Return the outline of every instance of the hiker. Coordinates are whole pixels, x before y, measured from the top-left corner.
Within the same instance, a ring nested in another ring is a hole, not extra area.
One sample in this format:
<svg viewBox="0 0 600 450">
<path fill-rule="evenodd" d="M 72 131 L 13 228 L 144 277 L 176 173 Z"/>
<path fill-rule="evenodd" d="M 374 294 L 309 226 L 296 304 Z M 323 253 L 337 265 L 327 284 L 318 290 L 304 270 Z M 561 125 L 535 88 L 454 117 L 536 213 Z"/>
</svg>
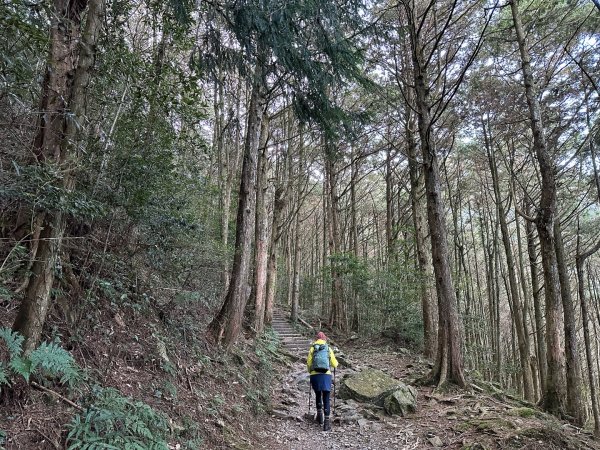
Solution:
<svg viewBox="0 0 600 450">
<path fill-rule="evenodd" d="M 331 367 L 334 371 L 338 364 L 333 351 L 327 343 L 327 336 L 321 331 L 317 333 L 316 339 L 311 345 L 307 359 L 307 367 L 310 374 L 310 382 L 316 396 L 317 418 L 318 423 L 323 426 L 323 430 L 327 431 L 331 430 L 330 421 L 330 394 L 332 382 Z"/>
</svg>

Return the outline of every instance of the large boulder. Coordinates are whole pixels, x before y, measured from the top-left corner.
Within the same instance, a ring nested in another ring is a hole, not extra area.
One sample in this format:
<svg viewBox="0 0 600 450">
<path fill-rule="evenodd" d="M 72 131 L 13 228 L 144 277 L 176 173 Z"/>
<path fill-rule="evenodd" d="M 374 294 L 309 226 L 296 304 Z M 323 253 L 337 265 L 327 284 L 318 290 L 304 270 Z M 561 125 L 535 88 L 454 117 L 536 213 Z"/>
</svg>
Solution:
<svg viewBox="0 0 600 450">
<path fill-rule="evenodd" d="M 402 384 L 403 385 L 386 397 L 384 401 L 384 410 L 390 415 L 399 415 L 403 417 L 410 413 L 414 413 L 416 409 L 417 391 L 413 386 Z"/>
<path fill-rule="evenodd" d="M 343 398 L 356 400 L 360 402 L 372 403 L 379 406 L 383 406 L 385 398 L 395 391 L 405 386 L 403 383 L 380 370 L 368 368 L 356 373 L 345 377 L 341 380 L 340 387 L 340 397 Z"/>
</svg>

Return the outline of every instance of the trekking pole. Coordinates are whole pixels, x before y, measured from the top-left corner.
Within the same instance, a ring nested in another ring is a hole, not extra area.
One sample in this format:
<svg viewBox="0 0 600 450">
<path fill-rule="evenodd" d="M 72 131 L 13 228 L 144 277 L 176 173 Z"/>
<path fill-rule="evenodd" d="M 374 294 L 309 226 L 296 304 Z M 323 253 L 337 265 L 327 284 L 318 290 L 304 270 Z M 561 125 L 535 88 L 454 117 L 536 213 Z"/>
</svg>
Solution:
<svg viewBox="0 0 600 450">
<path fill-rule="evenodd" d="M 308 392 L 309 396 L 308 397 L 308 414 L 310 418 L 311 412 L 310 414 L 311 400 L 311 385 L 309 380 L 308 389 L 309 387 Z"/>
<path fill-rule="evenodd" d="M 333 415 L 335 416 L 336 392 L 336 368 L 334 368 L 334 378 L 333 401 Z"/>
</svg>

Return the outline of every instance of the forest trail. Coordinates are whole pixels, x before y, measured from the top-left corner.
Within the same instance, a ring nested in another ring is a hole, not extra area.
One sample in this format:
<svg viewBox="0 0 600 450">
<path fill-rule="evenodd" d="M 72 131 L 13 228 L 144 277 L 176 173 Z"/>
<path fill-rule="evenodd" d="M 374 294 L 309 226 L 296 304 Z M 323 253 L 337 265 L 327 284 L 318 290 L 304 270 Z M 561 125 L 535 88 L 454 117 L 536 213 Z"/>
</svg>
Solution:
<svg viewBox="0 0 600 450">
<path fill-rule="evenodd" d="M 314 394 L 310 391 L 309 377 L 304 364 L 310 341 L 296 330 L 281 312 L 273 319 L 273 328 L 282 340 L 282 351 L 298 358 L 280 378 L 279 384 L 273 386 L 273 408 L 270 421 L 258 435 L 266 439 L 264 448 L 288 450 L 323 449 L 355 449 L 368 450 L 391 449 L 426 449 L 439 448 L 463 450 L 524 449 L 587 449 L 600 450 L 600 444 L 575 428 L 534 408 L 527 407 L 498 391 L 494 396 L 483 393 L 455 392 L 444 394 L 434 393 L 431 387 L 419 387 L 417 412 L 407 417 L 389 416 L 379 407 L 339 398 L 339 388 L 342 377 L 359 371 L 367 367 L 376 367 L 407 383 L 418 374 L 428 370 L 430 364 L 420 357 L 401 348 L 395 350 L 371 341 L 367 352 L 364 344 L 357 340 L 344 343 L 343 359 L 351 362 L 350 367 L 339 367 L 337 371 L 337 397 L 334 402 L 332 394 L 332 432 L 325 432 L 310 418 L 315 412 Z M 309 392 L 311 393 L 309 417 Z"/>
<path fill-rule="evenodd" d="M 305 354 L 311 342 L 311 341 L 294 329 L 291 323 L 287 319 L 284 313 L 276 309 L 273 316 L 272 327 L 279 337 L 282 343 L 283 348 L 293 354 L 300 357 Z"/>
</svg>

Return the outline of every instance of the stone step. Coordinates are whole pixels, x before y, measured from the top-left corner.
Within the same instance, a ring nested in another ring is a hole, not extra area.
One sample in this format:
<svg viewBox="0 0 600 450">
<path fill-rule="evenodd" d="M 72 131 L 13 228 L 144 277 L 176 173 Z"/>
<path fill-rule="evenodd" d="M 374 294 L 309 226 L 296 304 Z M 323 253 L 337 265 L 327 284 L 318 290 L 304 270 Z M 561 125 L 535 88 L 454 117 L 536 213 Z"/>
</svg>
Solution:
<svg viewBox="0 0 600 450">
<path fill-rule="evenodd" d="M 302 343 L 287 343 L 289 344 L 284 344 L 285 347 L 290 348 L 300 348 L 305 349 L 308 351 L 310 347 L 308 344 Z"/>
</svg>

